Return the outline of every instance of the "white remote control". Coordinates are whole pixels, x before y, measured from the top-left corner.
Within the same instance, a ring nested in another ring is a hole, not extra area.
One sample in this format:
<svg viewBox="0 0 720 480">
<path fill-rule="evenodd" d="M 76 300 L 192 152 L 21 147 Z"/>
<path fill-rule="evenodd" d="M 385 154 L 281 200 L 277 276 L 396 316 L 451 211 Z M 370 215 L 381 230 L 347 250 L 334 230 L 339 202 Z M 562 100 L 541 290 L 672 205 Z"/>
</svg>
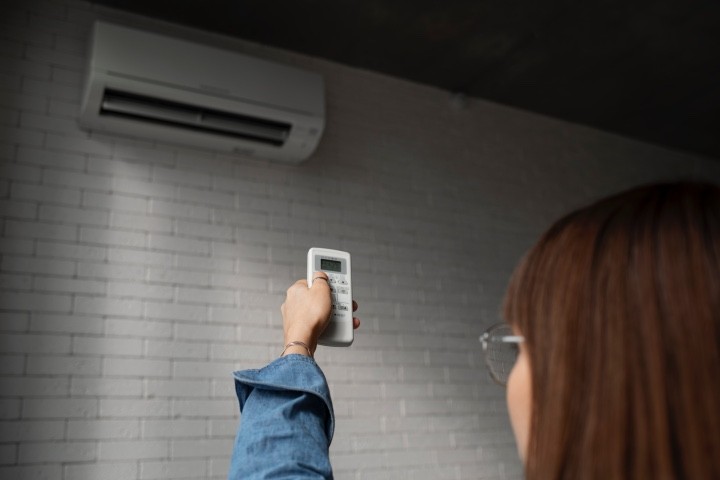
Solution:
<svg viewBox="0 0 720 480">
<path fill-rule="evenodd" d="M 354 339 L 351 276 L 351 258 L 349 252 L 320 248 L 309 248 L 307 262 L 307 277 L 308 287 L 312 286 L 313 274 L 318 271 L 324 271 L 328 277 L 328 283 L 332 290 L 332 306 L 331 317 L 328 325 L 319 338 L 317 343 L 327 346 L 350 346 Z"/>
</svg>

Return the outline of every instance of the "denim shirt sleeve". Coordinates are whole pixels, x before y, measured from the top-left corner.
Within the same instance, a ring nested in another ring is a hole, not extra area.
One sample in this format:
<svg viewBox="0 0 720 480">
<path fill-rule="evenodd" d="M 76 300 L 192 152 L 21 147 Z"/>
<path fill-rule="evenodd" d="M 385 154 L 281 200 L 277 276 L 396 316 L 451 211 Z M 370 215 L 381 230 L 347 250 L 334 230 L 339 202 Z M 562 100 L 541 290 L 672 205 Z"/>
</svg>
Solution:
<svg viewBox="0 0 720 480">
<path fill-rule="evenodd" d="M 328 386 L 324 375 L 314 360 L 303 355 L 292 354 L 277 359 L 262 369 L 237 371 L 233 373 L 241 414 L 241 418 L 236 437 L 228 476 L 229 480 L 282 479 L 333 479 L 328 453 L 334 430 L 334 414 Z"/>
</svg>

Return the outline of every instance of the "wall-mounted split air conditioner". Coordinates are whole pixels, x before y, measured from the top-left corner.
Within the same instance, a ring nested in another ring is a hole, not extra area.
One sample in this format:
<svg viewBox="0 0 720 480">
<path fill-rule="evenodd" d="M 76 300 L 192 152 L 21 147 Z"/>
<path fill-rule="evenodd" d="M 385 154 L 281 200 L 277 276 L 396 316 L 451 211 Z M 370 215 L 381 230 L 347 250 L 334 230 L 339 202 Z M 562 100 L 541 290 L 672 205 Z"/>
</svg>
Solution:
<svg viewBox="0 0 720 480">
<path fill-rule="evenodd" d="M 97 21 L 93 28 L 85 89 L 82 100 L 80 124 L 90 129 L 244 154 L 262 158 L 299 163 L 315 150 L 324 128 L 324 83 L 320 75 L 217 48 Z"/>
</svg>

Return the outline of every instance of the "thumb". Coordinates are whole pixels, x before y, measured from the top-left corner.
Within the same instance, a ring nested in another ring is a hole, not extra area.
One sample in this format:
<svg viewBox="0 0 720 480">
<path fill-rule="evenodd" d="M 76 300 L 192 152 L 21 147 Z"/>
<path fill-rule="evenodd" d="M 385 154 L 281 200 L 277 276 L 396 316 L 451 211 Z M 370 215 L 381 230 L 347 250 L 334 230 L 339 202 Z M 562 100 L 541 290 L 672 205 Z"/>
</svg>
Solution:
<svg viewBox="0 0 720 480">
<path fill-rule="evenodd" d="M 326 273 L 321 271 L 316 271 L 318 272 L 314 272 L 309 288 L 313 288 L 317 285 L 325 285 L 320 288 L 325 288 L 325 287 L 329 288 L 329 279 Z"/>
</svg>

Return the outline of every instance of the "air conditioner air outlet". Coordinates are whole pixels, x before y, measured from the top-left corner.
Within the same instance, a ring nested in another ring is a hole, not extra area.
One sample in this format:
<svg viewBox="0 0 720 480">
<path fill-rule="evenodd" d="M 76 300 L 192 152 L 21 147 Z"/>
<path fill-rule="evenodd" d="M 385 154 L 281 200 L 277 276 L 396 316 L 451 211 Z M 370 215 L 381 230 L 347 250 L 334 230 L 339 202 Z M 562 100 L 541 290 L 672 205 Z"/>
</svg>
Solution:
<svg viewBox="0 0 720 480">
<path fill-rule="evenodd" d="M 171 101 L 114 90 L 105 89 L 101 103 L 100 115 L 127 118 L 156 124 L 167 125 L 190 130 L 250 140 L 280 146 L 284 144 L 292 128 L 292 124 L 245 116 Z"/>
</svg>

